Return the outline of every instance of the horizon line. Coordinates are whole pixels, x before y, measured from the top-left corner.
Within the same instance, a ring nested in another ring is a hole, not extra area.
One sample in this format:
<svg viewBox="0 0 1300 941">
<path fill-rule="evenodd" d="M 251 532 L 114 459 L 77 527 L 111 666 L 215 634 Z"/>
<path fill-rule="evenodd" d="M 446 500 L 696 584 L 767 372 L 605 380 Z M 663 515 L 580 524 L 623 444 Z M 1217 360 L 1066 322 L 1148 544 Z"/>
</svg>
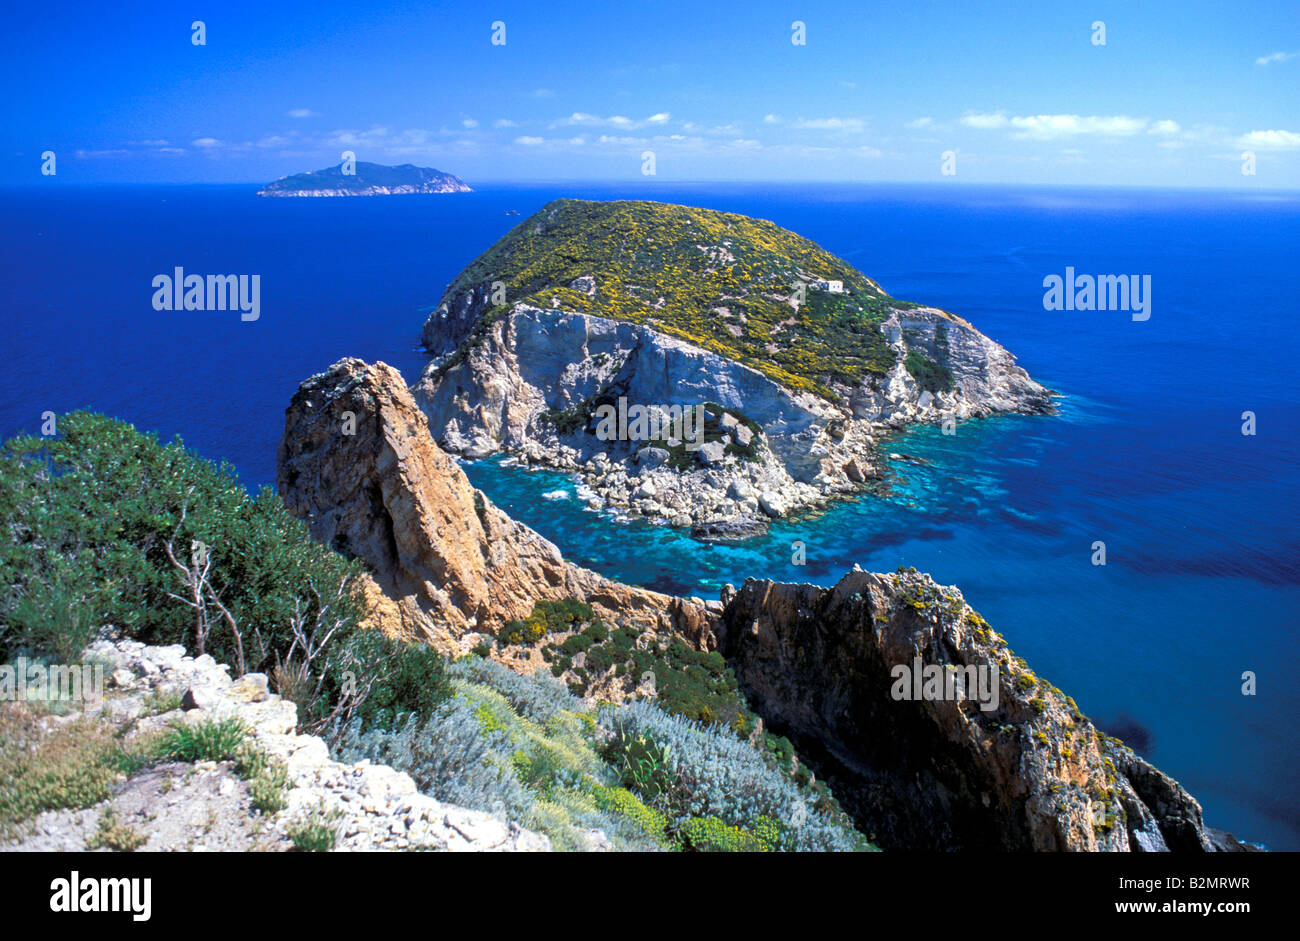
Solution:
<svg viewBox="0 0 1300 941">
<path fill-rule="evenodd" d="M 1300 187 L 1220 186 L 1189 184 L 1143 184 L 1139 183 L 966 181 L 950 180 L 909 180 L 743 179 L 712 179 L 698 178 L 676 179 L 555 177 L 551 178 L 487 178 L 477 181 L 477 186 L 630 185 L 642 186 L 675 185 L 789 186 L 794 187 L 835 186 L 1001 187 L 1005 188 L 1188 191 L 1232 193 L 1277 193 L 1300 194 Z M 270 183 L 255 181 L 209 180 L 105 181 L 73 180 L 60 182 L 63 186 L 86 187 L 212 186 L 264 187 Z M 50 186 L 47 177 L 41 180 L 0 182 L 0 189 L 31 189 Z M 477 190 L 471 185 L 471 193 L 415 194 L 394 194 L 459 196 L 470 195 Z"/>
</svg>

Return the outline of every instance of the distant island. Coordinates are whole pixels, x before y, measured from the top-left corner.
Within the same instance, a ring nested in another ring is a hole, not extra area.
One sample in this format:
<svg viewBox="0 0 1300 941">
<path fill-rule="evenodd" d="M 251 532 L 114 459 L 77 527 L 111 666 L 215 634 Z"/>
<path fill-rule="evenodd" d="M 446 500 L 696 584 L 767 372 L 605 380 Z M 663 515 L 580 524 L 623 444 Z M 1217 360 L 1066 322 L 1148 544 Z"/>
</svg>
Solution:
<svg viewBox="0 0 1300 941">
<path fill-rule="evenodd" d="M 472 192 L 460 178 L 436 169 L 420 167 L 409 164 L 388 166 L 365 162 L 356 162 L 355 173 L 344 174 L 342 162 L 336 166 L 284 177 L 262 188 L 257 195 L 269 197 L 302 197 L 369 196 L 420 193 L 434 194 Z"/>
</svg>

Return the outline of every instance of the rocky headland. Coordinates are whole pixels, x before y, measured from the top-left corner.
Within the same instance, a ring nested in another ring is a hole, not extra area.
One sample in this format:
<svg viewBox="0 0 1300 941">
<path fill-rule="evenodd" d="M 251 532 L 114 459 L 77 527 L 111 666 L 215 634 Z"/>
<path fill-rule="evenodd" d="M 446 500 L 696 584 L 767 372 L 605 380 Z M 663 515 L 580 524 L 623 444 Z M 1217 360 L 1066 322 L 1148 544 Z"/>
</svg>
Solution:
<svg viewBox="0 0 1300 941">
<path fill-rule="evenodd" d="M 707 644 L 706 604 L 622 585 L 565 561 L 554 545 L 529 528 L 511 519 L 471 484 L 455 461 L 434 443 L 425 416 L 416 405 L 400 373 L 385 364 L 346 359 L 304 382 L 289 406 L 278 459 L 277 486 L 288 510 L 306 521 L 314 537 L 343 554 L 364 561 L 376 583 L 366 589 L 387 633 L 427 640 L 444 653 L 462 654 L 512 620 L 528 616 L 538 601 L 582 597 L 602 612 Z"/>
<path fill-rule="evenodd" d="M 596 202 L 557 199 L 518 225 L 456 277 L 423 328 L 422 342 L 433 358 L 413 390 L 441 447 L 472 459 L 504 452 L 527 464 L 574 472 L 588 505 L 689 529 L 703 537 L 745 536 L 781 516 L 868 488 L 882 476 L 881 438 L 914 423 L 956 423 L 1000 413 L 1050 414 L 1053 394 L 1028 376 L 1007 350 L 952 313 L 891 298 L 878 284 L 813 243 L 768 222 L 727 213 L 649 202 Z M 611 437 L 600 425 L 601 408 L 642 407 L 662 420 Z M 691 438 L 671 410 L 705 408 L 704 434 Z"/>
</svg>

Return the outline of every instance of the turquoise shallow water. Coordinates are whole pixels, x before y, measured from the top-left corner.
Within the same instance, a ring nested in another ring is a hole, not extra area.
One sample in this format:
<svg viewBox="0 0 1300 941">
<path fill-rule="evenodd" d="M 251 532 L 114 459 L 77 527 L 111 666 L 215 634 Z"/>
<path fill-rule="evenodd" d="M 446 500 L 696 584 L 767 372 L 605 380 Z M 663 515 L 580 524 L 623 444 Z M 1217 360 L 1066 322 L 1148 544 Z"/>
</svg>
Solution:
<svg viewBox="0 0 1300 941">
<path fill-rule="evenodd" d="M 1063 450 L 1121 432 L 1110 409 L 1084 399 L 1066 398 L 1059 418 L 1004 417 L 964 425 L 950 438 L 929 427 L 900 436 L 889 447 L 930 462 L 893 461 L 891 493 L 840 503 L 801 519 L 776 522 L 766 536 L 735 545 L 705 545 L 666 527 L 639 522 L 612 524 L 607 516 L 584 509 L 568 476 L 525 471 L 490 460 L 466 463 L 466 472 L 493 500 L 561 546 L 569 558 L 613 577 L 669 592 L 715 597 L 723 584 L 756 577 L 831 585 L 853 564 L 883 572 L 909 564 L 959 588 L 1034 669 L 1073 695 L 1087 714 L 1130 740 L 1144 743 L 1147 755 L 1183 781 L 1204 804 L 1209 822 L 1257 838 L 1264 832 L 1279 849 L 1295 835 L 1276 820 L 1287 815 L 1293 758 L 1261 700 L 1240 695 L 1240 671 L 1254 670 L 1262 687 L 1295 693 L 1293 666 L 1300 651 L 1290 620 L 1297 592 L 1273 566 L 1260 574 L 1244 559 L 1209 560 L 1192 550 L 1191 538 L 1212 539 L 1215 527 L 1233 523 L 1215 485 L 1174 494 L 1159 487 L 1102 511 L 1091 500 L 1101 469 L 1061 460 Z M 1092 565 L 1092 542 L 1101 537 L 1107 544 L 1107 566 Z M 1180 517 L 1190 505 L 1205 515 L 1191 528 Z M 805 564 L 794 564 L 796 540 L 805 546 Z M 1164 558 L 1143 548 L 1154 537 Z M 1280 777 L 1260 777 L 1262 768 Z"/>
<path fill-rule="evenodd" d="M 284 409 L 300 380 L 344 355 L 386 360 L 414 380 L 426 358 L 416 350 L 421 323 L 449 280 L 513 224 L 556 196 L 662 199 L 769 218 L 842 255 L 897 296 L 951 309 L 1012 350 L 1031 374 L 1067 395 L 1057 418 L 1006 417 L 962 426 L 954 438 L 923 429 L 890 447 L 934 461 L 928 465 L 899 464 L 893 496 L 837 505 L 817 517 L 778 523 L 767 537 L 736 546 L 705 546 L 664 528 L 619 524 L 542 493 L 573 487 L 563 478 L 479 462 L 466 470 L 500 505 L 553 540 L 568 557 L 611 576 L 668 591 L 709 595 L 748 576 L 831 583 L 854 564 L 883 571 L 910 564 L 958 587 L 1036 670 L 1075 697 L 1084 711 L 1124 733 L 1203 802 L 1208 822 L 1277 848 L 1300 849 L 1300 799 L 1296 723 L 1300 562 L 1295 475 L 1300 418 L 1295 366 L 1300 354 L 1294 307 L 1300 288 L 1300 199 L 1291 194 L 930 186 L 674 185 L 640 181 L 620 187 L 572 184 L 482 188 L 467 196 L 334 200 L 259 200 L 247 186 L 0 188 L 5 220 L 0 275 L 8 357 L 0 382 L 0 434 L 37 430 L 42 411 L 90 407 L 184 441 L 206 456 L 230 460 L 249 487 L 272 483 Z M 152 311 L 150 279 L 178 264 L 192 272 L 261 274 L 262 317 L 249 325 L 227 316 Z M 1150 274 L 1153 316 L 1139 325 L 1122 313 L 1044 311 L 1042 279 L 1070 267 L 1079 272 Z M 1109 565 L 1090 565 L 1091 543 L 1106 541 Z M 1241 673 L 1257 672 L 1259 695 L 1241 696 Z M 1259 434 L 1240 435 L 1242 411 L 1257 413 Z M 807 565 L 791 565 L 792 541 L 806 543 Z"/>
</svg>

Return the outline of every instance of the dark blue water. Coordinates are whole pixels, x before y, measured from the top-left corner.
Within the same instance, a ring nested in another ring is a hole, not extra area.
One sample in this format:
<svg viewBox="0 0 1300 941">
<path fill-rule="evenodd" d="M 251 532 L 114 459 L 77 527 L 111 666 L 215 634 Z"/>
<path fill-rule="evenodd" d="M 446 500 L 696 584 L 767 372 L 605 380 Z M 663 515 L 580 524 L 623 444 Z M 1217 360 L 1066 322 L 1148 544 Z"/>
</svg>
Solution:
<svg viewBox="0 0 1300 941">
<path fill-rule="evenodd" d="M 1102 723 L 1137 723 L 1149 736 L 1148 756 L 1201 799 L 1209 822 L 1280 849 L 1300 849 L 1295 720 L 1300 538 L 1296 536 L 1297 345 L 1294 305 L 1300 290 L 1300 199 L 1293 195 L 1155 191 L 915 187 L 589 186 L 494 188 L 463 196 L 346 200 L 257 200 L 251 187 L 52 188 L 0 191 L 5 220 L 0 278 L 7 336 L 0 433 L 38 429 L 40 412 L 93 407 L 234 463 L 249 487 L 271 482 L 284 409 L 299 380 L 345 355 L 386 360 L 413 379 L 424 360 L 415 347 L 423 315 L 460 268 L 517 221 L 505 208 L 527 214 L 554 196 L 658 198 L 761 216 L 800 232 L 850 260 L 895 295 L 952 309 L 1010 348 L 1033 375 L 1067 395 L 1060 418 L 1004 418 L 962 425 L 954 438 L 922 429 L 893 446 L 933 464 L 898 463 L 893 496 L 839 505 L 818 517 L 777 524 L 768 537 L 739 546 L 708 547 L 652 525 L 615 525 L 570 499 L 541 499 L 573 485 L 558 475 L 522 473 L 487 460 L 466 469 L 494 500 L 556 542 L 571 559 L 619 578 L 669 591 L 714 595 L 722 583 L 756 575 L 830 583 L 855 562 L 876 570 L 911 564 L 959 587 L 1022 655 Z M 262 275 L 262 318 L 243 324 L 236 313 L 154 312 L 150 280 L 178 265 L 190 272 Z M 1152 317 L 1136 324 L 1123 312 L 1046 312 L 1041 279 L 1068 266 L 1082 273 L 1150 274 L 1153 285 Z M 1258 435 L 1241 435 L 1241 412 L 1257 414 Z M 1241 674 L 1256 672 L 1258 696 L 1241 695 Z M 1106 542 L 1108 565 L 1090 564 L 1095 540 Z M 807 565 L 790 564 L 795 540 L 806 545 Z"/>
</svg>

